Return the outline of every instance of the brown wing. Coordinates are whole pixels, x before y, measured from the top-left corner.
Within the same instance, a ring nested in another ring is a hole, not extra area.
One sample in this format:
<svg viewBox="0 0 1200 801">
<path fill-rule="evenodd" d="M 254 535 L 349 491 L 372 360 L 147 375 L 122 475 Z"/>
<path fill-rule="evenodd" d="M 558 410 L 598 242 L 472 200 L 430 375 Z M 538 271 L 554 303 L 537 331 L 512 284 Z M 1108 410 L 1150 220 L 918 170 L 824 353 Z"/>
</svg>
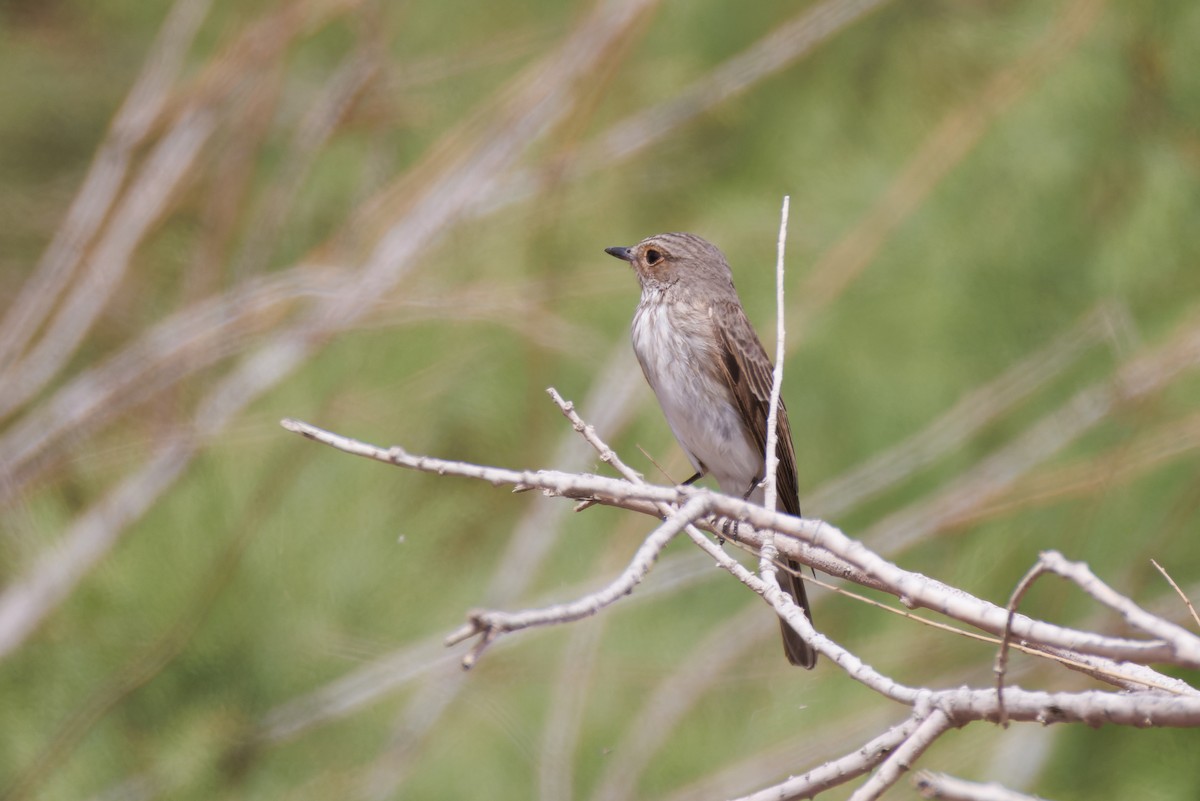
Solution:
<svg viewBox="0 0 1200 801">
<path fill-rule="evenodd" d="M 767 422 L 769 415 L 773 368 L 765 350 L 738 303 L 725 301 L 715 305 L 713 317 L 718 341 L 721 347 L 721 361 L 725 379 L 759 452 L 765 455 Z M 800 516 L 795 454 L 785 407 L 781 397 L 777 417 L 777 448 L 778 466 L 776 474 L 778 505 L 789 514 Z M 785 652 L 790 664 L 810 669 L 815 666 L 817 654 L 784 620 L 779 619 Z M 811 621 L 812 614 L 804 583 L 797 574 L 800 569 L 799 563 L 788 560 L 790 571 L 779 569 L 776 576 L 782 588 L 789 593 Z"/>
<path fill-rule="evenodd" d="M 760 452 L 765 454 L 767 421 L 769 412 L 773 368 L 764 348 L 738 303 L 725 301 L 717 304 L 713 311 L 714 326 L 721 349 L 722 370 L 752 439 Z M 776 480 L 780 507 L 789 514 L 800 516 L 795 453 L 785 406 L 781 397 L 777 417 L 777 448 L 778 466 Z"/>
</svg>

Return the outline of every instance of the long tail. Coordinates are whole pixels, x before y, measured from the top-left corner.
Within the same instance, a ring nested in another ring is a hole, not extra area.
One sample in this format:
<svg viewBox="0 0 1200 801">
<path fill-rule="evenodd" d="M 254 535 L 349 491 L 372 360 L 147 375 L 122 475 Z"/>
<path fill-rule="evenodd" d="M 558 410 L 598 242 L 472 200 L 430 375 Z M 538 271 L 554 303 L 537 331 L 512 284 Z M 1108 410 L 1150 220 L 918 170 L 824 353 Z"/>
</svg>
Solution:
<svg viewBox="0 0 1200 801">
<path fill-rule="evenodd" d="M 817 655 L 815 650 L 802 639 L 781 617 L 780 623 L 785 653 L 790 663 L 811 670 L 816 665 Z M 781 569 L 777 571 L 777 577 L 782 589 L 789 593 L 811 622 L 813 619 L 803 580 L 797 575 L 801 568 L 799 563 L 789 560 L 789 566 L 794 573 Z"/>
</svg>

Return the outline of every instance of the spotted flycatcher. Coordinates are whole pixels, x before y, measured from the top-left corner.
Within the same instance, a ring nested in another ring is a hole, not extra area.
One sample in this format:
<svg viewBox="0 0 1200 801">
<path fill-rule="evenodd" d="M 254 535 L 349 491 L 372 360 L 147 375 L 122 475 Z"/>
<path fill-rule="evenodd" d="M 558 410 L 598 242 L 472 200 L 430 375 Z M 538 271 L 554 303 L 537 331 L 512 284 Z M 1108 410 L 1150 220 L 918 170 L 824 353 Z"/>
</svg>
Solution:
<svg viewBox="0 0 1200 801">
<path fill-rule="evenodd" d="M 746 316 L 734 286 L 730 266 L 720 250 L 702 238 L 686 233 L 668 233 L 652 236 L 631 247 L 607 247 L 606 252 L 631 264 L 641 285 L 641 299 L 632 322 L 632 341 L 636 356 L 674 434 L 696 472 L 687 484 L 709 474 L 716 480 L 722 492 L 761 503 L 767 428 L 773 366 Z M 795 455 L 786 411 L 781 399 L 777 414 L 777 509 L 800 517 Z M 785 654 L 792 664 L 812 669 L 817 653 L 781 619 Z M 803 580 L 797 577 L 800 565 L 789 560 L 791 571 L 778 570 L 779 583 L 812 620 Z"/>
</svg>

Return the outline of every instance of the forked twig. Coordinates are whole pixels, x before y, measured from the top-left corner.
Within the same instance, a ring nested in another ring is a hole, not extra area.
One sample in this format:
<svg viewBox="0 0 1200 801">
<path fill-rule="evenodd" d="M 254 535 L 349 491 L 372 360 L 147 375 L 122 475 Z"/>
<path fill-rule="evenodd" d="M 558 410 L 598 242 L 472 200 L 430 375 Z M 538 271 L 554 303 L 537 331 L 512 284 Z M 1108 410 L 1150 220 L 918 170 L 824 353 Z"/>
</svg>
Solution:
<svg viewBox="0 0 1200 801">
<path fill-rule="evenodd" d="M 916 761 L 938 738 L 952 727 L 951 718 L 944 710 L 933 705 L 931 699 L 923 698 L 914 711 L 915 727 L 906 739 L 891 752 L 873 775 L 851 795 L 850 801 L 875 801 L 889 789 L 909 770 Z"/>
<path fill-rule="evenodd" d="M 1000 645 L 994 664 L 994 670 L 996 677 L 996 694 L 1001 716 L 999 722 L 1002 727 L 1008 727 L 1008 722 L 1003 701 L 1004 683 L 1007 666 L 1009 647 L 1012 636 L 1012 624 L 1016 617 L 1018 607 L 1025 594 L 1035 580 L 1046 570 L 1039 560 L 1020 580 L 1011 595 L 1007 606 L 1008 616 L 1000 641 Z"/>
<path fill-rule="evenodd" d="M 630 593 L 648 573 L 661 552 L 672 539 L 690 523 L 707 512 L 708 500 L 701 495 L 691 499 L 669 517 L 645 539 L 624 571 L 604 588 L 572 602 L 538 609 L 512 613 L 492 610 L 479 610 L 469 613 L 467 624 L 450 634 L 445 641 L 447 646 L 456 644 L 478 634 L 483 636 L 462 660 L 463 669 L 471 669 L 486 649 L 502 634 L 536 626 L 573 622 L 592 615 Z"/>
<path fill-rule="evenodd" d="M 557 392 L 550 393 L 575 428 L 613 467 L 633 480 L 549 471 L 513 471 L 411 455 L 399 448 L 382 449 L 293 421 L 285 421 L 286 428 L 354 453 L 412 469 L 472 477 L 500 484 L 528 486 L 565 497 L 586 498 L 666 518 L 644 543 L 622 575 L 601 590 L 570 603 L 522 612 L 477 612 L 448 640 L 453 643 L 477 634 L 482 635 L 462 663 L 469 667 L 501 634 L 523 628 L 581 619 L 616 601 L 643 578 L 663 546 L 681 530 L 686 530 L 719 564 L 768 601 L 801 635 L 849 676 L 886 697 L 913 708 L 912 722 L 886 756 L 857 754 L 852 758 L 858 774 L 877 764 L 877 772 L 856 791 L 854 798 L 870 801 L 891 787 L 936 739 L 951 728 L 975 721 L 1037 721 L 1043 724 L 1075 721 L 1093 725 L 1105 722 L 1131 725 L 1200 726 L 1200 693 L 1185 687 L 1177 694 L 1151 690 L 1050 693 L 1011 688 L 1002 697 L 995 691 L 969 688 L 935 691 L 903 685 L 870 666 L 845 648 L 813 630 L 804 614 L 773 597 L 762 578 L 739 564 L 697 530 L 695 522 L 714 525 L 722 518 L 748 521 L 736 531 L 741 538 L 749 528 L 759 534 L 748 538 L 761 548 L 763 539 L 782 532 L 809 541 L 859 565 L 876 564 L 864 554 L 862 545 L 842 540 L 844 535 L 822 522 L 799 520 L 735 498 L 692 487 L 658 487 L 645 484 L 596 434 Z M 1021 585 L 1004 617 L 1006 637 L 1021 635 L 1037 642 L 1056 627 L 1016 614 L 1020 597 L 1040 572 L 1055 572 L 1070 578 L 1103 604 L 1116 608 L 1142 630 L 1167 635 L 1157 646 L 1179 664 L 1187 664 L 1197 637 L 1165 626 L 1094 578 L 1085 567 L 1068 562 L 1050 551 L 1039 562 L 1040 570 Z M 938 582 L 910 573 L 889 588 L 906 599 L 920 596 Z M 964 594 L 955 590 L 943 598 L 939 610 L 953 616 L 951 599 Z M 1080 631 L 1073 644 L 1096 643 L 1096 636 Z M 778 785 L 766 791 L 774 798 L 791 797 Z M 788 537 L 780 539 L 791 555 L 799 546 Z M 1086 647 L 1077 655 L 1089 659 Z"/>
<path fill-rule="evenodd" d="M 593 475 L 547 470 L 521 471 L 414 455 L 399 447 L 384 448 L 348 438 L 296 420 L 283 420 L 284 428 L 351 453 L 417 471 L 474 478 L 498 485 L 533 487 L 551 495 L 575 499 L 595 498 L 603 504 L 662 517 L 661 504 L 680 506 L 695 495 L 707 495 L 712 514 L 746 523 L 730 533 L 756 549 L 761 547 L 764 529 L 787 535 L 777 541 L 789 558 L 823 566 L 812 557 L 826 551 L 847 568 L 832 568 L 838 575 L 898 595 L 911 607 L 923 606 L 999 636 L 1008 624 L 1014 634 L 1037 644 L 1067 649 L 1078 653 L 1137 662 L 1163 661 L 1186 666 L 1200 666 L 1200 639 L 1180 629 L 1180 640 L 1169 644 L 1159 640 L 1134 640 L 1063 627 L 1017 615 L 1009 625 L 1007 610 L 926 576 L 909 572 L 883 559 L 827 522 L 792 517 L 737 498 L 695 487 L 664 487 Z M 705 552 L 720 560 L 729 558 L 702 537 L 714 550 Z M 737 574 L 740 581 L 759 588 L 761 583 Z M 706 528 L 715 524 L 712 520 L 697 521 Z"/>
</svg>

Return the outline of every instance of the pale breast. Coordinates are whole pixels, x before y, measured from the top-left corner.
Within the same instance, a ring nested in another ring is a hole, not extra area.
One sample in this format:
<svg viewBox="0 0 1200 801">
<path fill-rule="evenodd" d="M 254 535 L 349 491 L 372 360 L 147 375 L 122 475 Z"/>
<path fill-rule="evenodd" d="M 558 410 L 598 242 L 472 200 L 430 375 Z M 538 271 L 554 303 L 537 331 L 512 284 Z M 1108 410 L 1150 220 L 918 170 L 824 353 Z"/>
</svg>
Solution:
<svg viewBox="0 0 1200 801">
<path fill-rule="evenodd" d="M 713 336 L 709 310 L 685 303 L 673 303 L 644 298 L 635 314 L 631 332 L 634 351 L 672 431 L 697 471 L 711 473 L 725 493 L 740 495 L 747 490 L 762 468 L 762 457 L 751 443 L 720 369 L 720 352 Z"/>
</svg>

